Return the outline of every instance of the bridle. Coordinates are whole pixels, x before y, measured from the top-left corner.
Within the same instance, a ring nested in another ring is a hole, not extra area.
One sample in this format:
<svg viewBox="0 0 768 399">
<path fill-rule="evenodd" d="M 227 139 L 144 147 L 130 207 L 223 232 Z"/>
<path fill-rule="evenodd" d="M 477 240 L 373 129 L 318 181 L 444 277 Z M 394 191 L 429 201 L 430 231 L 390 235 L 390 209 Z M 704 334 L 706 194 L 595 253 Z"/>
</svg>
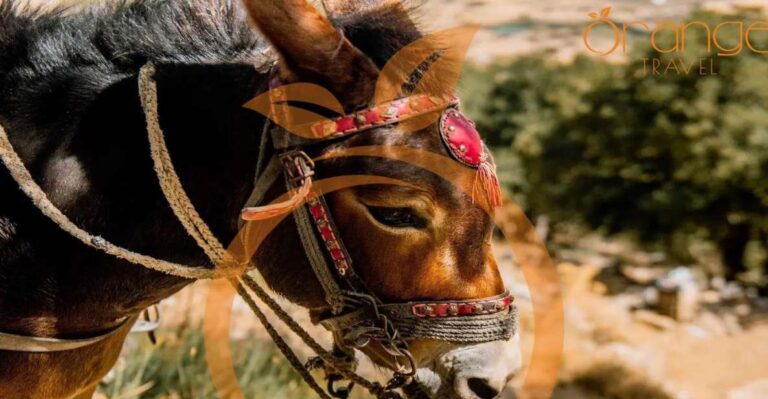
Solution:
<svg viewBox="0 0 768 399">
<path fill-rule="evenodd" d="M 265 127 L 265 132 L 270 131 L 276 154 L 268 164 L 279 161 L 287 190 L 295 194 L 286 203 L 297 204 L 297 198 L 303 199 L 295 206 L 246 207 L 240 216 L 245 220 L 262 220 L 264 211 L 271 217 L 280 212 L 292 212 L 302 244 L 316 277 L 323 289 L 329 313 L 318 322 L 333 334 L 337 352 L 351 354 L 346 358 L 353 358 L 353 349 L 361 349 L 374 341 L 393 357 L 396 371 L 388 386 L 400 388 L 415 374 L 416 366 L 406 341 L 414 339 L 435 339 L 457 343 L 481 343 L 510 339 L 515 331 L 515 315 L 512 296 L 507 292 L 491 297 L 468 300 L 449 300 L 384 304 L 355 272 L 351 258 L 323 195 L 310 189 L 315 178 L 315 163 L 304 148 L 315 147 L 329 141 L 335 142 L 380 127 L 392 126 L 430 113 L 441 112 L 440 127 L 444 142 L 455 159 L 465 165 L 479 169 L 488 162 L 485 147 L 474 155 L 460 137 L 455 142 L 445 135 L 456 134 L 456 127 L 469 120 L 458 111 L 458 98 L 451 96 L 412 95 L 335 118 L 314 123 L 308 128 L 315 136 L 309 140 L 292 134 L 280 126 Z M 273 171 L 258 177 L 254 191 L 260 193 L 259 200 L 281 173 Z M 327 380 L 333 381 L 344 377 L 331 372 Z M 287 100 L 279 97 L 271 99 L 274 103 Z M 270 85 L 278 86 L 273 78 Z"/>
<path fill-rule="evenodd" d="M 391 126 L 426 113 L 443 111 L 440 120 L 442 139 L 456 160 L 487 174 L 489 165 L 485 147 L 476 148 L 475 131 L 467 139 L 468 119 L 459 113 L 457 100 L 453 97 L 411 96 L 386 103 L 353 114 L 317 123 L 311 128 L 322 138 L 303 142 L 279 127 L 266 122 L 265 132 L 269 131 L 276 154 L 270 161 L 265 163 L 260 153 L 253 192 L 247 205 L 261 204 L 267 191 L 281 175 L 292 197 L 283 203 L 246 207 L 241 216 L 246 220 L 259 220 L 292 212 L 297 226 L 299 237 L 313 271 L 324 291 L 329 311 L 319 322 L 334 335 L 334 352 L 327 352 L 275 302 L 263 287 L 247 274 L 230 279 L 292 365 L 321 397 L 327 397 L 307 370 L 316 367 L 325 369 L 329 392 L 333 397 L 346 398 L 353 384 L 360 384 L 379 398 L 401 398 L 395 390 L 409 383 L 417 368 L 406 341 L 414 339 L 434 339 L 464 344 L 507 340 L 514 335 L 516 315 L 509 292 L 491 297 L 467 300 L 448 300 L 395 303 L 383 303 L 357 274 L 323 195 L 311 189 L 315 171 L 314 161 L 308 156 L 304 147 L 331 139 L 338 140 L 379 127 Z M 171 162 L 158 121 L 156 86 L 153 79 L 154 65 L 148 64 L 141 69 L 139 86 L 149 134 L 151 154 L 163 193 L 183 226 L 216 265 L 233 261 L 199 216 L 184 192 Z M 196 279 L 221 277 L 214 270 L 172 263 L 130 251 L 79 228 L 58 209 L 35 182 L 13 148 L 4 129 L 0 125 L 0 157 L 21 189 L 44 214 L 66 232 L 92 248 L 148 268 L 177 276 Z M 354 372 L 354 349 L 362 348 L 375 342 L 392 356 L 395 372 L 385 386 L 367 380 Z M 305 365 L 300 363 L 252 298 L 251 292 L 265 304 L 319 356 Z M 59 350 L 73 350 L 103 340 L 108 335 L 74 344 Z M 343 378 L 352 382 L 347 388 L 337 388 L 334 384 Z M 3 335 L 0 335 L 0 350 L 4 349 Z M 253 268 L 249 261 L 243 268 Z M 24 351 L 17 346 L 10 350 Z M 494 197 L 489 193 L 491 204 Z"/>
</svg>

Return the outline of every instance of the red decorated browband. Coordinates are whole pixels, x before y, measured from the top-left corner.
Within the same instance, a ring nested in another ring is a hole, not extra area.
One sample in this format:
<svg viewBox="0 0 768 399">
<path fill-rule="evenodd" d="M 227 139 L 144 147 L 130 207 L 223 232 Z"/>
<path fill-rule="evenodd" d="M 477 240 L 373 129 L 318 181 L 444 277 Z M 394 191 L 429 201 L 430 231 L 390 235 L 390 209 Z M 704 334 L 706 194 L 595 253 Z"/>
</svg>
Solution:
<svg viewBox="0 0 768 399">
<path fill-rule="evenodd" d="M 381 104 L 359 112 L 312 124 L 310 131 L 319 139 L 344 137 L 378 127 L 393 125 L 432 112 L 443 110 L 439 120 L 440 136 L 450 155 L 461 163 L 477 170 L 477 179 L 486 193 L 491 208 L 500 206 L 502 201 L 499 183 L 491 156 L 473 122 L 458 109 L 459 99 L 454 96 L 441 97 L 418 94 Z M 472 188 L 472 195 L 474 200 L 477 184 Z"/>
<path fill-rule="evenodd" d="M 432 112 L 442 111 L 439 120 L 439 132 L 441 140 L 452 158 L 461 163 L 476 170 L 475 181 L 472 187 L 472 198 L 474 202 L 479 187 L 484 191 L 491 209 L 502 205 L 500 186 L 496 173 L 496 169 L 489 151 L 484 144 L 473 122 L 458 109 L 459 100 L 454 96 L 441 97 L 418 94 L 384 103 L 355 113 L 306 125 L 316 140 L 333 139 L 348 136 L 378 127 L 389 126 Z M 289 199 L 280 203 L 244 209 L 241 216 L 244 220 L 262 220 L 292 211 L 309 197 L 312 179 L 302 178 L 303 183 Z"/>
<path fill-rule="evenodd" d="M 312 133 L 318 138 L 329 138 L 352 134 L 378 127 L 391 125 L 451 106 L 457 105 L 459 101 L 455 96 L 440 97 L 421 94 L 399 99 L 384 103 L 359 112 L 320 122 L 314 123 L 311 128 Z"/>
</svg>

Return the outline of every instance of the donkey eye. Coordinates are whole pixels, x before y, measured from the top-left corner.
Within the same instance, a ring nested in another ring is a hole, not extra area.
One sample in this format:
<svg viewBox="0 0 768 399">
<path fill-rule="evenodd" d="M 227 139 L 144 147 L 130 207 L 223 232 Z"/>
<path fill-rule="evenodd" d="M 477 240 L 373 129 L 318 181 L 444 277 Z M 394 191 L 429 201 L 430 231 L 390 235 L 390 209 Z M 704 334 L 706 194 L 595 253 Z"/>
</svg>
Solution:
<svg viewBox="0 0 768 399">
<path fill-rule="evenodd" d="M 426 220 L 416 215 L 411 209 L 407 208 L 372 207 L 371 205 L 367 207 L 373 217 L 379 222 L 387 226 L 398 228 L 424 228 L 427 224 Z"/>
</svg>

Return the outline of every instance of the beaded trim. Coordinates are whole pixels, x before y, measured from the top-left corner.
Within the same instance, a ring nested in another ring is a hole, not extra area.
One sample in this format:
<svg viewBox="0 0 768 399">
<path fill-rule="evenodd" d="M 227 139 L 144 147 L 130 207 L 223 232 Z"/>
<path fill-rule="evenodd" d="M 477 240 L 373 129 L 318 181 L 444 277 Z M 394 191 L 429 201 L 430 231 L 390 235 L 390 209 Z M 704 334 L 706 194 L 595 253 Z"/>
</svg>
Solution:
<svg viewBox="0 0 768 399">
<path fill-rule="evenodd" d="M 346 276 L 350 264 L 347 253 L 342 246 L 342 243 L 337 236 L 332 222 L 330 219 L 329 213 L 324 203 L 316 194 L 312 193 L 307 200 L 307 204 L 309 211 L 318 230 L 325 246 L 332 260 L 337 271 L 340 276 Z"/>
<path fill-rule="evenodd" d="M 445 97 L 440 97 L 421 94 L 395 100 L 358 112 L 333 119 L 315 123 L 310 128 L 316 138 L 331 138 L 356 133 L 380 126 L 390 125 L 450 106 L 458 104 L 458 100 L 455 96 Z"/>
<path fill-rule="evenodd" d="M 457 302 L 453 301 L 443 302 L 419 303 L 411 305 L 412 314 L 418 317 L 446 317 L 493 314 L 509 310 L 514 298 L 508 292 L 499 296 L 491 298 L 485 298 L 478 300 Z"/>
</svg>

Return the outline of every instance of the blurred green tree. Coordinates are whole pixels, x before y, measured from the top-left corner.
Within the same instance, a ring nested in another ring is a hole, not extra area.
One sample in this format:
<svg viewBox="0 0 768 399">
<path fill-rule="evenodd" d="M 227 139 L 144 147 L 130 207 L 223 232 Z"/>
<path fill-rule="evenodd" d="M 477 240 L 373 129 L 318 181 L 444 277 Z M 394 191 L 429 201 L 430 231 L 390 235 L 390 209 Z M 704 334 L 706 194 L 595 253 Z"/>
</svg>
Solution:
<svg viewBox="0 0 768 399">
<path fill-rule="evenodd" d="M 547 213 L 555 220 L 577 220 L 610 233 L 633 232 L 641 241 L 671 243 L 678 234 L 695 235 L 711 240 L 719 246 L 729 278 L 744 270 L 744 253 L 749 240 L 757 238 L 765 249 L 768 231 L 768 56 L 744 49 L 738 56 L 718 57 L 707 52 L 704 29 L 688 29 L 685 52 L 661 54 L 642 46 L 630 55 L 627 64 L 613 64 L 582 55 L 569 64 L 561 64 L 540 56 L 531 56 L 482 70 L 483 77 L 469 80 L 491 82 L 475 100 L 483 104 L 471 110 L 491 145 L 506 148 L 496 157 L 513 156 L 522 169 L 513 188 L 524 191 L 527 208 L 534 213 Z M 692 72 L 655 75 L 644 69 L 643 59 L 657 58 L 664 66 L 673 59 L 696 66 Z M 713 27 L 727 17 L 699 11 L 690 20 L 705 21 Z M 752 34 L 754 48 L 768 48 L 768 34 Z M 701 58 L 707 65 L 712 57 L 715 74 L 699 75 L 698 63 Z M 756 15 L 727 16 L 728 20 L 755 20 Z M 723 46 L 732 45 L 727 37 L 727 27 L 720 32 Z M 660 43 L 673 37 L 660 37 Z"/>
</svg>

